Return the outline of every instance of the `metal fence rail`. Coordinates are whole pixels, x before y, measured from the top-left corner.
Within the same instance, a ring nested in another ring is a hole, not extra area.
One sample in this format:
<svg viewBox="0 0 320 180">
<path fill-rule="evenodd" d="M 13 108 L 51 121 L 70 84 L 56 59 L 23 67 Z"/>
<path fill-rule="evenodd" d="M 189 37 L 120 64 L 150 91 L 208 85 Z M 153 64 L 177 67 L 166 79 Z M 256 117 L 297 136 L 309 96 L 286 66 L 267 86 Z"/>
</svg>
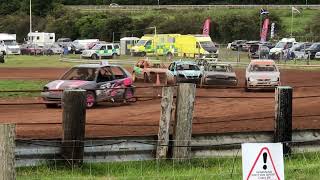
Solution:
<svg viewBox="0 0 320 180">
<path fill-rule="evenodd" d="M 126 161 L 149 160 L 155 160 L 156 145 L 158 141 L 156 136 L 147 136 L 143 137 L 125 137 L 84 140 L 84 162 L 105 162 Z M 241 147 L 241 143 L 248 142 L 256 143 L 269 142 L 273 142 L 273 132 L 244 132 L 242 133 L 230 133 L 218 134 L 194 135 L 190 144 L 192 158 L 214 157 L 233 156 Z M 16 156 L 16 167 L 31 166 L 39 165 L 53 161 L 58 162 L 63 160 L 60 155 L 61 151 L 61 140 L 29 140 L 17 139 L 15 152 Z M 293 138 L 292 142 L 286 142 L 292 145 L 293 153 L 319 151 L 320 147 L 320 130 L 300 130 L 293 132 Z"/>
</svg>

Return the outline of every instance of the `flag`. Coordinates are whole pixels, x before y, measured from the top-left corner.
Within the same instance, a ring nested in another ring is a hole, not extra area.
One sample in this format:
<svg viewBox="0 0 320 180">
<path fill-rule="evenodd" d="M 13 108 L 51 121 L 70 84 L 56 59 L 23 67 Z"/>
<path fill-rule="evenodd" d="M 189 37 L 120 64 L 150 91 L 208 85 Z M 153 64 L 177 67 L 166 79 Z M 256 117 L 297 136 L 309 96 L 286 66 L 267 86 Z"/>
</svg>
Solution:
<svg viewBox="0 0 320 180">
<path fill-rule="evenodd" d="M 260 36 L 261 39 L 259 40 L 262 42 L 266 42 L 268 31 L 269 22 L 269 18 L 266 18 L 264 21 Z"/>
<path fill-rule="evenodd" d="M 292 8 L 292 12 L 295 13 L 300 13 L 300 12 L 297 8 L 293 7 Z"/>
<path fill-rule="evenodd" d="M 209 35 L 210 31 L 211 18 L 210 20 L 209 16 L 205 21 L 203 27 L 203 33 L 201 34 L 205 35 Z"/>
<path fill-rule="evenodd" d="M 261 15 L 268 14 L 269 14 L 268 10 L 262 8 L 261 7 L 260 12 Z"/>
<path fill-rule="evenodd" d="M 274 34 L 275 31 L 275 23 L 272 23 L 271 26 L 271 31 L 270 38 L 273 39 L 274 37 L 275 32 Z"/>
</svg>

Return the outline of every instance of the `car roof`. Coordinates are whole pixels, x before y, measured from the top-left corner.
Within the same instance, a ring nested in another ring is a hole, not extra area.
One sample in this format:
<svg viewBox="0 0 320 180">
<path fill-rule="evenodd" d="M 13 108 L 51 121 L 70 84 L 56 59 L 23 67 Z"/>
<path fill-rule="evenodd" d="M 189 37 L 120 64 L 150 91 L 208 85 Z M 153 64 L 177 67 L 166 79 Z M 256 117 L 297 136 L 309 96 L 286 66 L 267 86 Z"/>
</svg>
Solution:
<svg viewBox="0 0 320 180">
<path fill-rule="evenodd" d="M 74 67 L 89 68 L 95 68 L 108 67 L 112 67 L 110 66 L 115 67 L 121 67 L 117 65 L 108 65 L 94 64 L 81 64 L 79 65 L 73 66 L 74 69 Z"/>
<path fill-rule="evenodd" d="M 249 43 L 259 43 L 259 41 L 247 41 L 246 43 L 248 44 Z"/>
<path fill-rule="evenodd" d="M 173 61 L 177 64 L 195 64 L 196 66 L 196 62 L 192 61 Z"/>
<path fill-rule="evenodd" d="M 208 65 L 214 65 L 227 66 L 231 66 L 231 64 L 229 63 L 213 62 L 209 62 Z"/>
<path fill-rule="evenodd" d="M 250 64 L 253 65 L 251 64 L 264 65 L 273 65 L 276 63 L 272 60 L 251 60 Z"/>
<path fill-rule="evenodd" d="M 101 44 L 103 43 L 99 43 L 95 45 L 105 46 L 108 45 L 115 45 L 117 44 L 111 43 L 105 43 Z"/>
</svg>

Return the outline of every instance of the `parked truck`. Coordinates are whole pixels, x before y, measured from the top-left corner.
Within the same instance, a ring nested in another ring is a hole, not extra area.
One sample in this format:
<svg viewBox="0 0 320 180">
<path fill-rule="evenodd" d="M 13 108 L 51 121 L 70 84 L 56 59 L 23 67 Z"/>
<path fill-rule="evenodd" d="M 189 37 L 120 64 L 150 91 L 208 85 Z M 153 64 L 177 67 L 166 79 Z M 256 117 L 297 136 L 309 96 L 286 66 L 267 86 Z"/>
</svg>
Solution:
<svg viewBox="0 0 320 180">
<path fill-rule="evenodd" d="M 16 41 L 16 34 L 14 34 L 0 33 L 0 50 L 4 55 L 9 54 L 15 54 L 17 55 L 21 53 L 20 48 Z"/>
<path fill-rule="evenodd" d="M 40 32 L 36 31 L 37 32 L 32 32 L 28 33 L 28 43 L 31 44 L 35 44 L 39 46 L 51 45 L 55 43 L 55 33 Z"/>
<path fill-rule="evenodd" d="M 159 34 L 157 35 L 146 35 L 142 37 L 136 45 L 131 48 L 131 54 L 134 55 L 146 56 L 147 55 L 163 55 L 169 57 L 167 58 L 172 58 L 173 56 L 188 57 L 200 57 L 204 55 L 212 54 L 212 56 L 218 56 L 218 50 L 215 46 L 210 37 L 205 35 L 192 35 L 170 34 Z"/>
</svg>

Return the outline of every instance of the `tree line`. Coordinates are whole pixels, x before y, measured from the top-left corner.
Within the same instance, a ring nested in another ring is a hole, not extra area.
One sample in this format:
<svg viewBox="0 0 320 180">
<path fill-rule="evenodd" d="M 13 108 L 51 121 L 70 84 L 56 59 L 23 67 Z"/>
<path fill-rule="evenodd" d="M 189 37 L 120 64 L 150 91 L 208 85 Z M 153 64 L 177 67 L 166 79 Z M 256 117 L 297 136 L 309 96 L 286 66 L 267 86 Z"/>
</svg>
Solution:
<svg viewBox="0 0 320 180">
<path fill-rule="evenodd" d="M 244 4 L 242 5 L 251 4 L 306 4 L 306 0 L 210 0 L 212 1 L 204 0 L 159 0 L 159 4 L 164 5 L 197 5 L 218 4 Z M 64 0 L 60 1 L 64 4 L 69 5 L 103 5 L 112 3 L 116 3 L 120 5 L 156 5 L 158 4 L 158 0 Z M 319 4 L 320 0 L 308 0 L 307 3 L 310 4 Z"/>
<path fill-rule="evenodd" d="M 211 18 L 212 22 L 210 35 L 215 42 L 224 43 L 237 39 L 257 40 L 259 37 L 259 22 L 261 22 L 259 18 L 259 9 L 247 11 L 228 10 L 228 12 L 218 12 L 215 10 L 197 11 L 183 10 L 178 11 L 166 10 L 158 10 L 135 13 L 117 11 L 109 12 L 81 13 L 82 12 L 72 10 L 53 0 L 46 0 L 46 4 L 41 0 L 33 0 L 32 12 L 33 16 L 33 31 L 39 31 L 52 32 L 56 33 L 56 38 L 67 37 L 74 39 L 91 38 L 97 38 L 107 41 L 118 40 L 122 37 L 129 36 L 133 36 L 140 37 L 147 33 L 154 33 L 154 29 L 149 27 L 157 26 L 157 33 L 202 34 L 202 24 L 207 17 Z M 0 32 L 17 34 L 17 38 L 18 42 L 22 42 L 29 31 L 28 1 L 8 0 L 7 6 L 13 8 L 11 12 L 0 16 Z M 319 40 L 320 28 L 319 24 L 320 12 L 312 21 L 316 23 L 311 23 L 300 36 L 317 36 L 312 40 L 316 41 Z M 276 36 L 281 37 L 286 36 L 288 33 L 284 31 L 283 24 L 277 13 L 271 13 L 270 16 L 271 23 L 276 23 Z M 22 7 L 10 6 L 10 2 L 20 2 Z"/>
</svg>

